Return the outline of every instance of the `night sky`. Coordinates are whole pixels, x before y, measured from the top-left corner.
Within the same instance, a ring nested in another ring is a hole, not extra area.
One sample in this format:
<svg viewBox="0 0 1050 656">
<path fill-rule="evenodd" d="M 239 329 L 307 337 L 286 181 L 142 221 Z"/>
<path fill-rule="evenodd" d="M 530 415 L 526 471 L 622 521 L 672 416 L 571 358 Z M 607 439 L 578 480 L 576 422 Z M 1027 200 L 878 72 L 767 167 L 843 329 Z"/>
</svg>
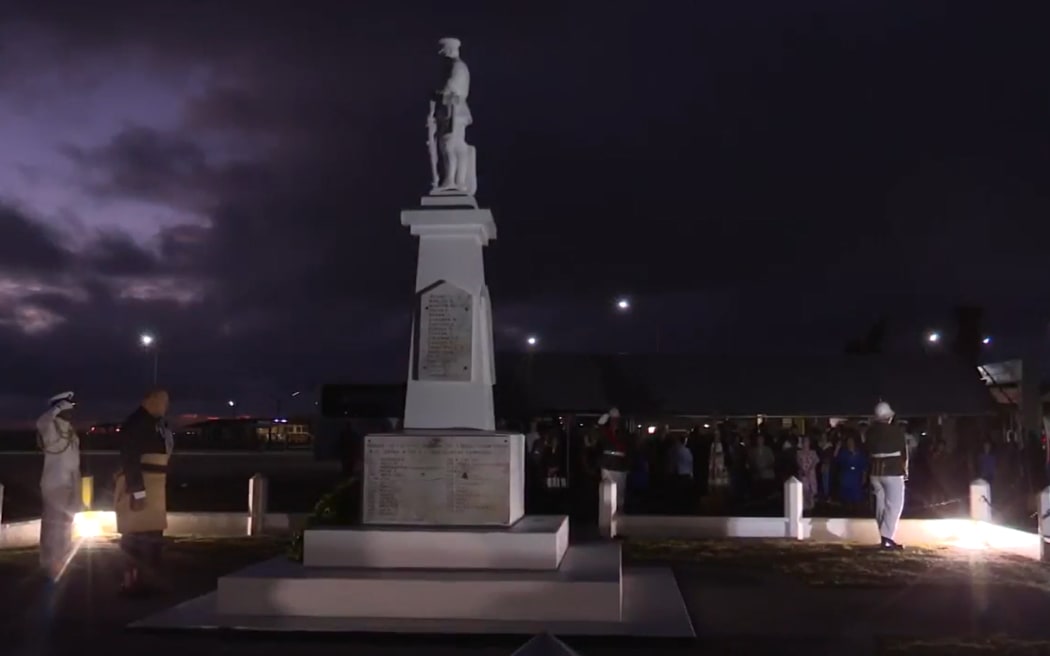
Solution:
<svg viewBox="0 0 1050 656">
<path fill-rule="evenodd" d="M 982 305 L 996 348 L 1013 355 L 1044 341 L 1050 313 L 1050 9 L 1045 2 L 860 2 L 856 1 L 644 2 L 116 2 L 0 4 L 0 420 L 30 420 L 52 393 L 74 388 L 86 415 L 117 418 L 130 410 L 152 378 L 152 359 L 136 342 L 143 329 L 159 338 L 161 382 L 173 389 L 176 412 L 221 412 L 230 397 L 248 412 L 270 412 L 274 398 L 334 381 L 394 381 L 405 377 L 416 243 L 399 223 L 399 209 L 416 204 L 429 185 L 424 126 L 428 96 L 440 68 L 436 40 L 457 35 L 472 73 L 470 141 L 478 148 L 479 203 L 494 210 L 500 237 L 486 252 L 498 350 L 520 350 L 531 333 L 550 351 L 681 351 L 741 354 L 838 352 L 880 315 L 889 316 L 891 350 L 921 350 L 923 330 L 950 326 L 950 309 L 959 302 Z M 629 295 L 632 312 L 615 313 L 613 301 Z"/>
</svg>

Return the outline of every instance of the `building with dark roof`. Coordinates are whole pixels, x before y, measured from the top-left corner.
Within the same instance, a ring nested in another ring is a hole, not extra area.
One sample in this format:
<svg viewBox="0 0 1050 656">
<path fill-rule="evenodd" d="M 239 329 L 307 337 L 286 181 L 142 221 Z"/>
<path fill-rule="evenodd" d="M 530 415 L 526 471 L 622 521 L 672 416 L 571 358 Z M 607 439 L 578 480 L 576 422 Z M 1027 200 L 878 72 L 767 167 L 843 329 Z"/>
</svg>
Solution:
<svg viewBox="0 0 1050 656">
<path fill-rule="evenodd" d="M 902 418 L 944 415 L 959 417 L 993 415 L 996 403 L 975 369 L 952 357 L 904 357 L 861 355 L 851 356 L 741 359 L 683 355 L 580 355 L 539 353 L 497 355 L 496 408 L 500 419 L 565 413 L 596 414 L 615 406 L 626 414 L 651 416 L 792 417 L 844 417 L 869 415 L 878 399 L 888 400 Z M 322 414 L 331 417 L 402 417 L 405 385 L 327 385 L 322 391 Z"/>
</svg>

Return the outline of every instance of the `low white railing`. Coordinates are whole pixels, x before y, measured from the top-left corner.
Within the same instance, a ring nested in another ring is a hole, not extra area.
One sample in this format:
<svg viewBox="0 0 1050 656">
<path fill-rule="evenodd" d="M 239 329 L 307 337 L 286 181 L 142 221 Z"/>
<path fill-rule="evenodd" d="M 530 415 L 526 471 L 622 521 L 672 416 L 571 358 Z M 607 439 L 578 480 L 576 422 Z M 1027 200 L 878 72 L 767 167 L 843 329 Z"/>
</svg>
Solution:
<svg viewBox="0 0 1050 656">
<path fill-rule="evenodd" d="M 267 533 L 286 533 L 301 529 L 307 517 L 307 513 L 273 513 L 268 511 L 268 479 L 260 474 L 255 474 L 248 480 L 248 512 L 169 512 L 167 534 L 175 536 L 258 536 Z M 93 510 L 91 494 L 93 483 L 90 477 L 84 477 L 82 500 L 86 509 L 75 516 L 73 530 L 75 538 L 105 537 L 117 535 L 116 518 L 114 511 Z M 40 518 L 23 521 L 0 523 L 0 548 L 29 547 L 39 544 Z M 2 508 L 3 486 L 0 484 L 0 508 Z"/>
<path fill-rule="evenodd" d="M 780 517 L 725 517 L 626 515 L 617 506 L 617 491 L 615 482 L 603 481 L 600 485 L 598 518 L 601 534 L 608 538 L 620 536 L 652 539 L 783 538 L 798 540 L 843 541 L 877 543 L 880 535 L 873 519 L 803 517 L 802 483 L 791 477 L 784 485 L 784 514 Z M 992 521 L 990 484 L 978 478 L 970 486 L 970 518 L 940 519 L 904 519 L 899 523 L 897 538 L 902 543 L 920 545 L 949 545 L 971 549 L 996 549 L 1050 562 L 1050 486 L 1040 493 L 1038 534 L 1000 526 Z M 256 536 L 268 533 L 286 533 L 302 528 L 307 515 L 303 513 L 272 513 L 268 511 L 268 482 L 265 476 L 257 473 L 248 482 L 248 512 L 169 512 L 167 534 L 177 536 Z M 91 510 L 91 480 L 85 480 L 84 493 L 85 511 L 76 515 L 73 532 L 80 538 L 117 535 L 115 512 Z M 39 541 L 40 519 L 0 524 L 0 548 L 35 546 Z M 0 510 L 3 502 L 3 488 L 0 484 Z"/>
<path fill-rule="evenodd" d="M 603 537 L 619 536 L 652 539 L 784 538 L 799 540 L 840 541 L 878 543 L 880 536 L 875 520 L 862 518 L 808 518 L 803 515 L 802 484 L 797 478 L 789 478 L 784 485 L 784 514 L 780 517 L 724 517 L 629 515 L 621 513 L 615 508 L 616 490 L 613 481 L 603 482 L 600 495 L 599 524 Z M 897 539 L 904 544 L 925 545 L 948 545 L 969 549 L 995 549 L 1029 557 L 1050 560 L 1050 487 L 1041 494 L 1040 533 L 1036 534 L 999 525 L 992 521 L 990 484 L 979 479 L 972 482 L 970 488 L 970 518 L 935 519 L 904 519 L 898 524 Z"/>
</svg>

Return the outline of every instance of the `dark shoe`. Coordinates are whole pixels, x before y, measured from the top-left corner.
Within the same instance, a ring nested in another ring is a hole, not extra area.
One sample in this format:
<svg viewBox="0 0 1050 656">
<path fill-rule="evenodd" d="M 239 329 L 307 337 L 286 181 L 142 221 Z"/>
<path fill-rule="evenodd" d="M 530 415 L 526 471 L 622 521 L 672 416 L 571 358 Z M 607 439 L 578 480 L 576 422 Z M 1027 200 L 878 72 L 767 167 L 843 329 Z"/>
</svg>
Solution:
<svg viewBox="0 0 1050 656">
<path fill-rule="evenodd" d="M 884 550 L 889 550 L 900 551 L 904 549 L 903 545 L 897 543 L 891 539 L 883 538 L 880 546 Z"/>
</svg>

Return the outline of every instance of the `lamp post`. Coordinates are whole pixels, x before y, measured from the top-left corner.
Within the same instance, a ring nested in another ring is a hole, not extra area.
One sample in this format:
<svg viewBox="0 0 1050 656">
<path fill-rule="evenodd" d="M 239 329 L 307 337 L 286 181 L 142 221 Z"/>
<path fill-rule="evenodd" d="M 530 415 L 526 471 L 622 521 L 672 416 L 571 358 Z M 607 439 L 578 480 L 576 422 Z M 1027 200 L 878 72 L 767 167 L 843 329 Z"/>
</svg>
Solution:
<svg viewBox="0 0 1050 656">
<path fill-rule="evenodd" d="M 276 413 L 275 418 L 281 418 L 282 414 L 282 405 L 283 395 L 278 395 L 275 397 Z M 296 391 L 287 396 L 291 398 L 296 398 L 301 395 L 301 391 Z"/>
<path fill-rule="evenodd" d="M 152 350 L 153 354 L 153 386 L 157 385 L 158 380 L 159 351 L 156 345 L 156 339 L 151 333 L 144 333 L 140 335 L 140 343 L 144 349 Z"/>
<path fill-rule="evenodd" d="M 629 314 L 632 307 L 630 299 L 626 296 L 622 296 L 615 300 L 615 307 L 618 312 L 625 315 Z M 662 344 L 662 328 L 659 322 L 659 316 L 655 325 L 655 347 L 656 353 L 660 353 Z"/>
</svg>

